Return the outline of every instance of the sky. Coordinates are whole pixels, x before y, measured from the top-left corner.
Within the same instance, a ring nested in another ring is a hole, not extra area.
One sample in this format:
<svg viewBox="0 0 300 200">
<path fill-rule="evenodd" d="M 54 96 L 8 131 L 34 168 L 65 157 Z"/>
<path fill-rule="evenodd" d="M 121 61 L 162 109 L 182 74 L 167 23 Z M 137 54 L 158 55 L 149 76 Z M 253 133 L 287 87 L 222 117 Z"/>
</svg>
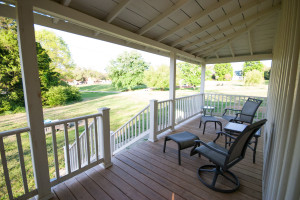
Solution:
<svg viewBox="0 0 300 200">
<path fill-rule="evenodd" d="M 44 29 L 52 31 L 57 35 L 63 38 L 63 40 L 67 43 L 71 53 L 72 58 L 75 64 L 79 67 L 87 68 L 95 70 L 102 72 L 105 72 L 105 68 L 109 65 L 111 60 L 115 59 L 121 54 L 125 51 L 129 52 L 134 50 L 134 49 L 127 47 L 103 41 L 66 32 L 42 26 L 38 25 L 35 25 L 35 30 L 39 30 Z M 156 67 L 162 65 L 169 65 L 170 61 L 168 57 L 161 56 L 154 54 L 138 50 L 135 50 L 140 53 L 146 62 L 150 63 L 151 66 Z M 232 63 L 234 70 L 241 70 L 242 68 L 243 62 Z M 271 67 L 271 61 L 262 61 L 265 66 Z"/>
</svg>

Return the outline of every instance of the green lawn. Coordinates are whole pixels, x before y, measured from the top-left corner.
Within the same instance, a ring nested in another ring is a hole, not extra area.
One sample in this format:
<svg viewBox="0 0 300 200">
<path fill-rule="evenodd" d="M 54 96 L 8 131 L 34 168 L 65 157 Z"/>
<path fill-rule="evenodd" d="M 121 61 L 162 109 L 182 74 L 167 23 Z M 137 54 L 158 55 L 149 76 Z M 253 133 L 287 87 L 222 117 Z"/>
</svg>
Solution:
<svg viewBox="0 0 300 200">
<path fill-rule="evenodd" d="M 96 85 L 82 86 L 78 86 L 81 91 L 119 91 L 110 84 L 100 84 Z"/>
</svg>

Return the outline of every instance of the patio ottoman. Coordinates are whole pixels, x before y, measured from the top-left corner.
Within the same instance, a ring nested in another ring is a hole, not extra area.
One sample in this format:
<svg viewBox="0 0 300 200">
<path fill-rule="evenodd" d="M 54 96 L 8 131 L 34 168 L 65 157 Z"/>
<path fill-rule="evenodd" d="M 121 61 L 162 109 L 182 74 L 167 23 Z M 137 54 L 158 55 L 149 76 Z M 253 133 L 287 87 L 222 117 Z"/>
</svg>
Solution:
<svg viewBox="0 0 300 200">
<path fill-rule="evenodd" d="M 220 127 L 221 132 L 222 130 L 222 124 L 216 117 L 212 116 L 202 116 L 200 120 L 199 128 L 201 128 L 202 121 L 204 123 L 203 134 L 205 133 L 206 123 L 209 122 L 214 122 L 215 124 L 215 128 L 216 130 L 216 125 L 217 123 Z"/>
<path fill-rule="evenodd" d="M 185 131 L 185 132 L 178 133 L 166 136 L 164 142 L 164 146 L 163 151 L 165 154 L 166 143 L 167 141 L 172 140 L 178 144 L 178 160 L 180 166 L 181 164 L 181 155 L 180 151 L 183 149 L 185 149 L 194 146 L 194 140 L 199 140 L 199 137 L 189 132 Z"/>
</svg>

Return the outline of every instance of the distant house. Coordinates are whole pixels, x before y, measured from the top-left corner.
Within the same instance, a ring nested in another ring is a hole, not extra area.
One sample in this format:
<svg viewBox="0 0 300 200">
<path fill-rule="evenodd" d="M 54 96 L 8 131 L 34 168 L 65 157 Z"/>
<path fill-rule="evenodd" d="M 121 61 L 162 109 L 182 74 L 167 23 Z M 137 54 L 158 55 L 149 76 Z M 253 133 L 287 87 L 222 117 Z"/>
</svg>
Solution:
<svg viewBox="0 0 300 200">
<path fill-rule="evenodd" d="M 235 71 L 234 71 L 233 75 L 232 80 L 243 80 L 242 71 L 243 70 L 237 70 Z"/>
</svg>

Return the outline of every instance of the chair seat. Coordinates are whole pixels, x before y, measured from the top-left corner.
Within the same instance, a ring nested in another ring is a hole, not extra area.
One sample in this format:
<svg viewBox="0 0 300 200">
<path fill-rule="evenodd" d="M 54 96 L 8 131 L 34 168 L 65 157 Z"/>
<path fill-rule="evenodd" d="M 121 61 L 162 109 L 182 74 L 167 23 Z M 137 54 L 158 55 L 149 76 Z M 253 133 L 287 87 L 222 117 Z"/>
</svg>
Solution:
<svg viewBox="0 0 300 200">
<path fill-rule="evenodd" d="M 222 118 L 230 122 L 231 120 L 232 122 L 235 118 L 235 116 L 223 115 Z"/>
<path fill-rule="evenodd" d="M 208 148 L 203 145 L 200 145 L 202 146 L 196 148 L 195 151 L 205 156 L 206 157 L 210 158 L 211 161 L 216 164 L 222 167 L 224 167 L 224 163 L 225 163 L 226 156 L 212 150 Z M 224 152 L 227 153 L 228 151 L 227 149 L 220 146 L 213 142 L 210 142 L 206 144 L 214 148 Z"/>
<path fill-rule="evenodd" d="M 199 137 L 189 132 L 185 131 L 185 132 L 178 133 L 166 136 L 169 139 L 167 140 L 172 140 L 179 144 L 180 145 L 180 149 L 184 149 L 190 147 L 194 145 L 194 140 L 198 140 L 199 138 Z"/>
<path fill-rule="evenodd" d="M 201 119 L 201 121 L 205 123 L 206 122 L 220 122 L 216 117 L 212 116 L 202 116 Z"/>
</svg>

